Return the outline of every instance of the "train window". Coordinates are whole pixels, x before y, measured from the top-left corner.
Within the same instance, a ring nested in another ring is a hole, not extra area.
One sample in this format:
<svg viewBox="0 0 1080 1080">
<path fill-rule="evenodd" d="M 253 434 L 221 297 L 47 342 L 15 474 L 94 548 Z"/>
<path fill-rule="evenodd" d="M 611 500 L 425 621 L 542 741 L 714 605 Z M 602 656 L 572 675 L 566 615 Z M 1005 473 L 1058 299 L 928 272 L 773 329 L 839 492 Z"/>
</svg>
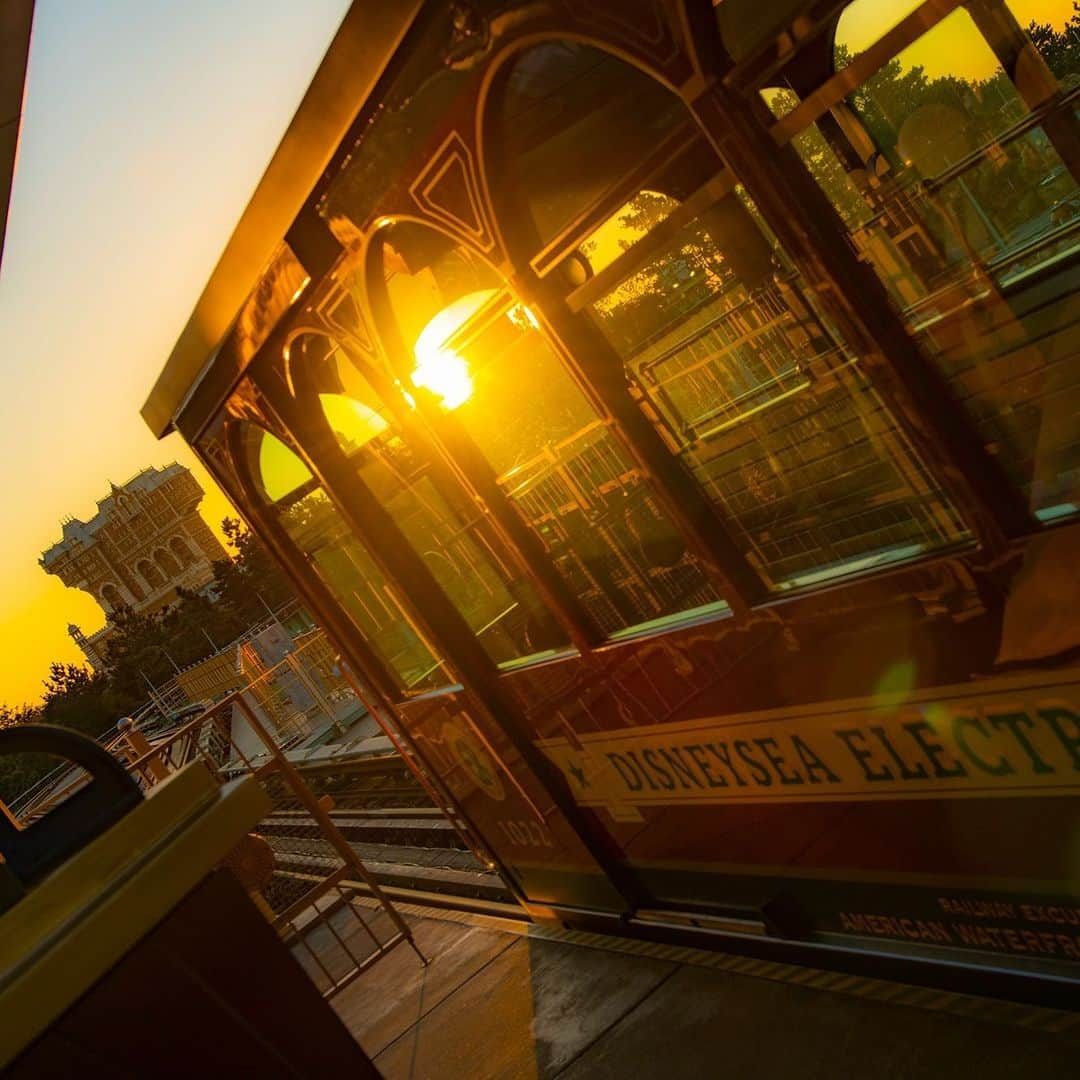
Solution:
<svg viewBox="0 0 1080 1080">
<path fill-rule="evenodd" d="M 395 599 L 392 589 L 363 545 L 358 541 L 301 459 L 275 435 L 253 424 L 245 422 L 243 444 L 248 471 L 283 528 L 399 683 L 404 692 L 419 692 L 450 685 L 453 681 Z"/>
<path fill-rule="evenodd" d="M 560 193 L 561 220 L 536 223 L 542 240 L 546 227 L 564 230 L 555 247 L 562 261 L 532 259 L 541 273 L 556 272 L 565 285 L 567 305 L 591 318 L 610 344 L 629 384 L 708 495 L 722 510 L 737 542 L 775 590 L 807 585 L 967 540 L 966 531 L 852 356 L 816 314 L 812 296 L 759 221 L 756 210 L 701 136 L 693 134 L 677 100 L 636 69 L 581 45 L 565 53 L 544 45 L 519 59 L 535 81 L 537 69 L 574 60 L 564 79 L 602 67 L 611 100 L 645 101 L 650 122 L 638 132 L 638 164 L 617 175 L 618 154 L 608 155 L 604 134 L 590 127 L 588 148 L 574 139 L 580 128 L 574 109 L 594 116 L 596 104 L 579 94 L 533 134 L 542 144 L 529 147 L 515 121 L 525 107 L 513 100 L 503 105 L 507 144 L 520 158 L 507 163 L 508 174 L 523 183 L 533 157 L 549 161 L 543 175 Z M 590 185 L 578 178 L 589 167 L 594 171 Z M 530 187 L 528 206 L 540 199 Z M 506 92 L 517 92 L 513 76 Z"/>
<path fill-rule="evenodd" d="M 1080 342 L 1075 276 L 1080 246 L 1080 137 L 1075 98 L 1077 52 L 1057 4 L 972 4 L 945 17 L 872 73 L 839 107 L 841 127 L 860 161 L 855 169 L 872 212 L 868 220 L 850 226 L 854 242 L 888 287 L 894 301 L 969 411 L 986 446 L 1028 496 L 1034 514 L 1046 521 L 1076 513 L 1080 502 L 1080 373 L 1075 358 Z M 835 63 L 842 68 L 909 12 L 910 3 L 858 0 L 845 9 L 837 29 Z M 1015 16 L 1023 9 L 1050 64 L 1041 63 Z M 815 174 L 838 208 L 837 189 Z M 1054 64 L 1073 90 L 1055 79 Z"/>
<path fill-rule="evenodd" d="M 678 200 L 657 191 L 644 190 L 637 193 L 603 221 L 580 246 L 579 251 L 586 261 L 591 274 L 597 274 L 606 269 L 657 225 L 668 217 L 679 205 Z"/>
<path fill-rule="evenodd" d="M 1080 82 L 1080 12 L 1074 4 L 1056 3 L 1052 0 L 1007 0 L 1007 6 L 1019 23 L 1023 26 L 1055 77 L 1066 91 L 1074 90 Z"/>
<path fill-rule="evenodd" d="M 669 518 L 662 512 L 647 481 L 632 464 L 602 417 L 575 382 L 540 330 L 533 313 L 519 302 L 503 279 L 481 259 L 432 229 L 402 222 L 383 230 L 381 249 L 386 288 L 400 354 L 409 358 L 412 394 L 426 396 L 481 453 L 511 501 L 541 539 L 558 570 L 600 627 L 614 635 L 721 603 Z"/>
<path fill-rule="evenodd" d="M 819 185 L 828 192 L 830 199 L 849 230 L 853 230 L 865 225 L 872 216 L 872 211 L 856 180 L 844 166 L 834 145 L 830 143 L 817 125 L 813 124 L 793 138 L 792 144 L 802 160 Z M 764 90 L 761 95 L 777 119 L 784 117 L 800 103 L 798 97 L 789 89 L 776 87 Z"/>
<path fill-rule="evenodd" d="M 529 50 L 517 60 L 510 71 L 501 120 L 509 166 L 529 208 L 541 243 L 546 244 L 579 212 L 601 197 L 611 180 L 638 168 L 667 141 L 680 123 L 689 131 L 675 98 L 650 79 L 628 84 L 621 61 L 599 50 L 569 42 L 550 42 Z"/>
<path fill-rule="evenodd" d="M 508 667 L 529 659 L 540 659 L 567 648 L 568 639 L 540 601 L 526 577 L 516 567 L 484 516 L 452 479 L 436 475 L 417 447 L 404 438 L 396 421 L 362 373 L 338 346 L 322 335 L 306 335 L 290 347 L 291 363 L 306 366 L 310 384 L 326 389 L 317 395 L 321 408 L 342 449 L 370 491 L 386 509 L 496 663 Z"/>
<path fill-rule="evenodd" d="M 416 19 L 408 49 L 402 51 L 395 78 L 378 99 L 378 107 L 365 130 L 360 146 L 330 183 L 318 210 L 343 244 L 357 240 L 377 214 L 380 200 L 384 198 L 390 185 L 417 160 L 428 160 L 436 148 L 427 142 L 461 89 L 475 74 L 472 63 L 459 63 L 454 44 L 460 37 L 458 24 L 463 8 L 454 4 L 426 4 Z"/>
<path fill-rule="evenodd" d="M 312 475 L 300 458 L 289 449 L 281 440 L 269 433 L 251 429 L 259 433 L 253 435 L 249 445 L 248 456 L 257 456 L 250 474 L 255 478 L 266 501 L 272 505 L 279 505 L 301 488 L 312 483 Z"/>
</svg>

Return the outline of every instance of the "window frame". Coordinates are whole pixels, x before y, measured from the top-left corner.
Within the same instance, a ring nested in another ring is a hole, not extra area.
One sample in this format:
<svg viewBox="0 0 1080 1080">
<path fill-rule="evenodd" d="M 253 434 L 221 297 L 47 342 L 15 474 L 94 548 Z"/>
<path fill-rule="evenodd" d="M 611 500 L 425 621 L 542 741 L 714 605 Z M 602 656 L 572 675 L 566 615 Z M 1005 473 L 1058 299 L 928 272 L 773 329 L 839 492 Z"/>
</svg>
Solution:
<svg viewBox="0 0 1080 1080">
<path fill-rule="evenodd" d="M 485 505 L 535 577 L 542 580 L 544 591 L 556 612 L 563 611 L 565 624 L 574 632 L 573 643 L 584 654 L 604 648 L 614 639 L 593 620 L 556 566 L 531 525 L 527 523 L 498 480 L 495 470 L 464 429 L 450 414 L 418 396 L 415 408 L 432 440 L 448 461 L 460 470 L 474 496 Z M 489 267 L 504 283 L 476 314 L 481 317 L 507 302 L 523 303 L 535 311 L 533 299 L 522 289 L 518 277 L 509 277 L 474 245 L 434 223 L 401 216 L 383 216 L 371 236 L 365 254 L 365 288 L 372 315 L 375 336 L 382 342 L 391 369 L 400 380 L 405 381 L 411 368 L 411 352 L 404 343 L 383 275 L 382 246 L 394 224 L 413 224 L 445 237 Z M 619 418 L 611 415 L 593 383 L 584 381 L 568 356 L 571 351 L 541 316 L 538 328 L 553 356 L 631 461 L 640 468 L 640 458 L 634 453 Z M 694 547 L 678 515 L 670 513 L 668 493 L 650 470 L 642 468 L 643 480 L 691 552 L 698 556 L 705 578 L 716 586 L 707 562 Z M 715 613 L 716 618 L 728 618 L 736 605 L 725 590 L 716 590 L 728 607 Z M 467 325 L 457 333 L 469 337 L 474 327 Z M 695 609 L 685 613 L 688 621 L 699 617 Z M 616 632 L 633 634 L 635 625 Z M 673 457 L 671 463 L 681 469 Z"/>
<path fill-rule="evenodd" d="M 319 428 L 324 429 L 323 437 L 312 444 L 310 464 L 325 464 L 325 457 L 319 462 L 316 447 L 323 445 L 329 422 L 318 398 L 328 392 L 312 372 L 297 370 L 292 350 L 299 339 L 306 336 L 320 337 L 341 354 L 343 362 L 353 364 L 361 378 L 367 382 L 376 398 L 401 430 L 401 435 L 423 460 L 435 491 L 451 507 L 458 496 L 476 503 L 473 493 L 447 468 L 441 454 L 424 439 L 401 386 L 385 376 L 376 363 L 358 362 L 354 352 L 326 328 L 299 327 L 290 334 L 284 360 L 297 409 L 315 411 L 320 414 Z M 535 586 L 535 577 L 495 528 L 495 539 L 503 543 L 508 568 L 517 572 L 517 578 L 508 577 L 504 583 L 510 592 L 515 580 L 527 581 L 536 593 L 536 598 L 562 628 L 566 629 Z M 551 662 L 553 658 L 576 655 L 577 651 L 568 633 L 565 647 L 546 650 L 502 662 L 492 661 L 500 671 L 516 670 Z M 341 453 L 341 460 L 355 470 L 353 458 L 334 436 L 334 441 Z M 432 574 L 431 579 L 444 601 L 456 606 Z M 366 531 L 358 531 L 358 536 L 370 550 L 371 544 Z M 406 544 L 422 559 L 421 553 L 406 540 Z M 485 517 L 483 506 L 477 508 L 477 516 Z M 425 588 L 425 602 L 431 599 L 431 592 Z M 304 450 L 303 439 L 298 439 L 298 445 Z M 347 398 L 343 391 L 331 391 Z M 479 640 L 480 630 L 472 634 Z"/>
<path fill-rule="evenodd" d="M 771 71 L 771 83 L 786 70 L 793 72 L 791 86 L 801 99 L 798 106 L 768 128 L 778 148 L 792 148 L 793 140 L 819 123 L 830 124 L 846 149 L 858 156 L 861 138 L 877 149 L 862 120 L 849 104 L 850 95 L 866 84 L 876 72 L 962 10 L 1029 112 L 1001 134 L 1008 136 L 979 147 L 922 186 L 931 197 L 951 177 L 991 146 L 1007 145 L 1080 100 L 1080 86 L 1066 92 L 1055 78 L 1056 90 L 1043 98 L 1037 98 L 1038 79 L 1017 80 L 1003 51 L 1008 47 L 1003 28 L 986 25 L 995 14 L 960 0 L 925 0 L 839 70 L 835 66 L 835 34 L 843 15 L 856 0 L 846 0 L 830 18 L 825 63 L 818 54 L 815 74 L 799 59 L 819 48 L 820 39 L 811 40 L 805 50 L 797 44 L 794 55 Z M 1077 522 L 1077 512 L 1042 517 L 1029 504 L 1029 493 L 989 451 L 966 402 L 956 397 L 947 376 L 919 345 L 920 369 L 941 386 L 958 420 L 957 428 L 974 451 L 960 471 L 973 498 L 956 503 L 983 545 L 994 552 L 1004 550 L 1004 543 Z M 1080 185 L 1080 155 L 1071 159 L 1048 130 L 1045 135 Z M 758 107 L 764 79 L 745 78 L 748 93 Z M 919 411 L 939 446 L 948 443 L 941 426 Z M 1000 0 L 1007 21 L 1011 19 L 1029 45 L 1030 41 L 1007 0 Z M 936 475 L 944 468 L 937 454 L 926 462 Z M 1053 79 L 1042 55 L 1034 48 L 1037 63 Z M 866 269 L 885 288 L 875 270 Z M 893 310 L 898 321 L 906 317 L 898 310 Z M 739 82 L 739 71 L 735 71 L 731 81 Z"/>
<path fill-rule="evenodd" d="M 304 588 L 322 598 L 335 612 L 326 624 L 358 650 L 365 671 L 387 699 L 399 705 L 433 696 L 440 696 L 461 688 L 441 648 L 434 648 L 436 642 L 416 624 L 410 605 L 399 594 L 395 577 L 380 568 L 395 589 L 393 600 L 439 666 L 443 667 L 447 676 L 446 685 L 411 692 L 401 677 L 381 655 L 361 627 L 357 625 L 330 586 L 312 566 L 312 560 L 280 520 L 274 508 L 286 504 L 290 505 L 315 490 L 321 490 L 348 529 L 366 549 L 368 544 L 317 472 L 290 430 L 268 406 L 267 400 L 259 416 L 228 417 L 224 422 L 223 438 L 244 507 L 258 525 L 259 535 L 267 535 L 283 562 L 302 578 Z M 263 493 L 260 479 L 253 473 L 244 441 L 247 437 L 244 425 L 264 431 L 279 439 L 311 472 L 311 479 L 274 504 Z M 259 393 L 264 394 L 249 372 L 247 378 Z M 232 486 L 221 480 L 228 491 Z M 220 469 L 211 469 L 220 477 Z"/>
<path fill-rule="evenodd" d="M 737 614 L 836 583 L 848 583 L 892 567 L 892 563 L 856 567 L 824 582 L 771 587 L 733 540 L 740 530 L 680 461 L 672 435 L 659 432 L 671 425 L 662 408 L 647 402 L 647 394 L 634 392 L 623 358 L 584 311 L 598 280 L 631 274 L 629 267 L 644 263 L 658 245 L 745 182 L 718 150 L 714 136 L 683 94 L 669 86 L 659 73 L 619 53 L 606 43 L 574 36 L 574 40 L 634 69 L 675 95 L 684 107 L 688 122 L 673 129 L 683 150 L 691 153 L 697 143 L 716 160 L 717 171 L 697 187 L 675 210 L 601 271 L 578 286 L 569 286 L 556 271 L 556 254 L 565 257 L 659 173 L 665 161 L 651 154 L 643 168 L 623 173 L 566 223 L 559 235 L 544 243 L 535 225 L 527 202 L 512 184 L 513 166 L 506 162 L 500 110 L 515 63 L 522 54 L 538 46 L 568 40 L 568 35 L 553 31 L 512 42 L 496 57 L 488 74 L 480 127 L 481 156 L 497 228 L 508 222 L 502 238 L 522 294 L 566 346 L 566 362 L 593 391 L 639 453 L 655 435 L 662 444 L 662 456 L 649 455 L 650 473 L 658 489 L 667 493 L 679 513 L 692 506 L 698 522 L 704 512 L 716 525 L 704 546 L 731 579 L 752 584 L 735 592 L 745 609 L 724 592 Z M 979 535 L 930 456 L 911 438 L 912 428 L 870 369 L 861 371 L 893 417 L 898 433 L 911 441 L 916 459 L 973 536 Z M 966 538 L 896 561 L 901 566 L 952 555 L 975 542 Z M 862 357 L 850 334 L 840 334 L 837 341 Z M 800 266 L 797 252 L 782 242 L 787 257 Z M 683 529 L 688 536 L 701 535 L 690 521 Z M 542 275 L 535 267 L 542 256 Z"/>
</svg>

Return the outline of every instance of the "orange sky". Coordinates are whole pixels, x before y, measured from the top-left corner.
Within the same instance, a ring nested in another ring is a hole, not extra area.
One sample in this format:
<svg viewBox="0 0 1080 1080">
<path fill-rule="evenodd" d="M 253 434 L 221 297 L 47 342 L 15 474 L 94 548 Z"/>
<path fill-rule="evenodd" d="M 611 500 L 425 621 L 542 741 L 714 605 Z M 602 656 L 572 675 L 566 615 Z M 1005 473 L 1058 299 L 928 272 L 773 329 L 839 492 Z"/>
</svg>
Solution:
<svg viewBox="0 0 1080 1080">
<path fill-rule="evenodd" d="M 930 77 L 952 74 L 973 78 L 985 78 L 998 68 L 993 55 L 974 29 L 970 16 L 962 9 L 952 14 L 906 52 L 902 58 L 907 64 L 923 66 Z M 837 41 L 847 44 L 853 52 L 861 51 L 921 4 L 924 0 L 856 0 L 845 11 L 838 26 Z M 1033 21 L 1049 23 L 1060 29 L 1073 13 L 1073 0 L 1009 0 L 1008 4 L 1022 27 L 1026 27 Z"/>
<path fill-rule="evenodd" d="M 184 4 L 148 4 L 143 0 L 100 0 L 93 4 L 37 3 L 18 163 L 0 282 L 0 493 L 0 702 L 36 701 L 50 660 L 82 661 L 65 630 L 71 620 L 90 633 L 105 621 L 94 601 L 45 574 L 36 563 L 41 551 L 59 539 L 62 516 L 90 517 L 111 480 L 121 483 L 145 466 L 195 462 L 178 435 L 157 443 L 139 417 L 139 409 L 348 5 L 348 0 L 228 0 L 189 0 Z M 204 514 L 216 526 L 229 507 L 202 471 L 195 469 L 208 494 Z"/>
<path fill-rule="evenodd" d="M 59 536 L 61 517 L 91 515 L 111 480 L 121 483 L 145 465 L 194 460 L 176 435 L 158 444 L 137 413 L 340 20 L 349 0 L 190 0 L 182 5 L 148 4 L 143 0 L 101 0 L 94 4 L 37 4 L 20 150 L 0 284 L 0 481 L 4 508 L 0 536 L 0 703 L 36 700 L 50 660 L 81 661 L 65 630 L 71 620 L 93 632 L 104 620 L 95 602 L 41 572 L 36 560 Z M 987 74 L 988 52 L 963 26 L 967 16 L 960 12 L 905 58 L 936 73 Z M 917 0 L 857 0 L 840 31 L 856 50 L 915 6 Z M 1034 18 L 1061 26 L 1072 12 L 1072 0 L 1013 0 L 1022 25 Z M 228 509 L 219 491 L 195 468 L 208 493 L 204 513 L 215 526 Z"/>
</svg>

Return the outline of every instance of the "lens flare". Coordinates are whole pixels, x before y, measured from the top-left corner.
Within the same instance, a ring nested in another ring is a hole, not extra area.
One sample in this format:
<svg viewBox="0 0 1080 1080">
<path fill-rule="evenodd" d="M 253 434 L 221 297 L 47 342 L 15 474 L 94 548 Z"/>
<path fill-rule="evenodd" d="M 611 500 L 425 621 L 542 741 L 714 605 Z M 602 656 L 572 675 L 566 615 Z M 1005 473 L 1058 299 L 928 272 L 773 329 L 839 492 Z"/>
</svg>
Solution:
<svg viewBox="0 0 1080 1080">
<path fill-rule="evenodd" d="M 419 343 L 416 352 L 418 364 L 410 376 L 414 385 L 428 390 L 440 397 L 444 409 L 455 409 L 469 399 L 473 391 L 473 385 L 466 361 L 453 350 L 443 347 L 421 350 Z"/>
<path fill-rule="evenodd" d="M 427 324 L 416 340 L 414 352 L 417 363 L 411 375 L 411 381 L 416 386 L 429 390 L 440 398 L 444 408 L 450 410 L 459 407 L 473 394 L 473 384 L 467 361 L 445 343 L 494 295 L 494 290 L 481 290 L 464 295 L 437 313 Z"/>
</svg>

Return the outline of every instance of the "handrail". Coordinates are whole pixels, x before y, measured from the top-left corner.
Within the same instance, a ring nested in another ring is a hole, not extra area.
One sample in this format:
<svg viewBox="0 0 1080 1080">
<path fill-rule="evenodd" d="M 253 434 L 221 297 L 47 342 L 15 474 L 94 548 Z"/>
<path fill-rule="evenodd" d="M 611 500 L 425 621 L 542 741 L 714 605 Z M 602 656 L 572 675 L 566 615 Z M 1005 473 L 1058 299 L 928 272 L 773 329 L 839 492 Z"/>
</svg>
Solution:
<svg viewBox="0 0 1080 1080">
<path fill-rule="evenodd" d="M 1046 118 L 1061 110 L 1075 106 L 1080 100 L 1080 86 L 1037 108 L 999 135 L 989 139 L 934 177 L 924 180 L 924 185 L 932 194 L 984 159 L 991 149 L 1005 147 L 1042 125 Z"/>
</svg>

